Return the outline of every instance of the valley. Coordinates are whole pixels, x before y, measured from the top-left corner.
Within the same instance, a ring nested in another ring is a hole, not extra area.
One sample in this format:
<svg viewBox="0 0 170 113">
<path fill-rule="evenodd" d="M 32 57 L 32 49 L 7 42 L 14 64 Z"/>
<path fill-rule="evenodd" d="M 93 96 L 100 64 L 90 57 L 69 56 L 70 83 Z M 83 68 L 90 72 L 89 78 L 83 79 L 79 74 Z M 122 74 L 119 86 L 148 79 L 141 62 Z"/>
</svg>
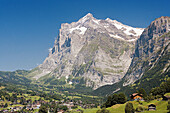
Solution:
<svg viewBox="0 0 170 113">
<path fill-rule="evenodd" d="M 42 64 L 39 65 L 35 68 L 29 71 L 25 70 L 17 70 L 12 72 L 0 71 L 0 112 L 23 112 L 44 113 L 48 112 L 51 113 L 64 112 L 83 113 L 81 112 L 90 113 L 116 113 L 118 112 L 123 113 L 127 110 L 131 110 L 131 112 L 156 113 L 164 113 L 168 112 L 167 106 L 168 106 L 170 102 L 164 100 L 165 96 L 168 99 L 170 95 L 170 73 L 169 69 L 170 65 L 170 45 L 169 47 L 170 39 L 170 17 L 164 16 L 156 19 L 146 28 L 136 28 L 125 25 L 115 20 L 112 20 L 108 18 L 104 20 L 94 18 L 92 14 L 89 13 L 76 22 L 61 24 L 61 29 L 59 30 L 59 34 L 55 40 L 54 45 L 50 50 L 48 55 Z M 156 110 L 150 112 L 148 106 L 152 104 L 157 105 Z M 137 94 L 141 96 L 142 99 L 132 99 L 130 95 Z"/>
</svg>

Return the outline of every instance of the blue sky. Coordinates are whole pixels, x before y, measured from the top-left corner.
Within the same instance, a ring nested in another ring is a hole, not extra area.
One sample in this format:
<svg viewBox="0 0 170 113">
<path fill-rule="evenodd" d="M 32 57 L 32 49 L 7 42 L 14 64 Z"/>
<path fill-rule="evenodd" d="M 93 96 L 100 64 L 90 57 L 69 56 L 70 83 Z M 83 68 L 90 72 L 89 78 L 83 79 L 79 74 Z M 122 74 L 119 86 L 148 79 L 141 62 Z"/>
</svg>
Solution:
<svg viewBox="0 0 170 113">
<path fill-rule="evenodd" d="M 170 0 L 0 0 L 0 71 L 13 71 L 19 69 L 26 69 L 28 70 L 34 68 L 39 64 L 41 64 L 48 54 L 48 49 L 52 47 L 54 42 L 55 37 L 58 35 L 58 31 L 60 28 L 61 23 L 70 23 L 79 19 L 88 13 L 92 13 L 95 18 L 101 19 L 105 19 L 108 17 L 112 19 L 115 19 L 125 24 L 135 27 L 141 27 L 145 28 L 149 25 L 151 21 L 161 16 L 170 16 L 170 10 L 169 3 L 170 5 Z"/>
</svg>

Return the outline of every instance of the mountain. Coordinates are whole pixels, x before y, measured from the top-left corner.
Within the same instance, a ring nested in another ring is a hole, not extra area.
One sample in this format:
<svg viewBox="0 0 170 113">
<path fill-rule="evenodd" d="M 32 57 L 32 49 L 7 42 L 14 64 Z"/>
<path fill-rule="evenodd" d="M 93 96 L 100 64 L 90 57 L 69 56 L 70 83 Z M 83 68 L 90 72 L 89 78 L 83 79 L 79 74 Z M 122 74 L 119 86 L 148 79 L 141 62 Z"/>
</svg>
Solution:
<svg viewBox="0 0 170 113">
<path fill-rule="evenodd" d="M 169 56 L 170 46 L 169 48 L 170 38 L 170 17 L 165 17 L 161 16 L 163 17 L 158 18 L 151 23 L 144 31 L 136 43 L 135 52 L 132 62 L 125 76 L 125 81 L 123 85 L 125 86 L 133 83 L 144 75 L 150 70 L 154 69 L 162 58 Z M 157 72 L 158 71 L 162 71 L 162 73 L 169 71 L 169 59 L 166 59 L 164 64 L 162 65 L 161 70 L 158 68 Z"/>
<path fill-rule="evenodd" d="M 112 20 L 108 18 L 104 20 L 94 18 L 92 14 L 88 13 L 88 14 L 76 22 L 68 23 L 61 24 L 61 29 L 59 30 L 59 34 L 54 43 L 53 49 L 52 47 L 48 56 L 43 63 L 36 68 L 32 70 L 28 76 L 33 79 L 40 80 L 47 80 L 48 78 L 52 78 L 58 80 L 64 80 L 66 84 L 77 84 L 82 83 L 86 86 L 91 87 L 95 89 L 105 85 L 112 84 L 119 82 L 124 76 L 127 72 L 131 63 L 136 41 L 144 30 L 143 28 L 134 28 L 123 24 L 115 20 Z M 51 82 L 51 79 L 47 81 Z"/>
<path fill-rule="evenodd" d="M 127 95 L 129 95 L 133 93 L 138 89 L 140 88 L 144 88 L 148 94 L 152 88 L 157 87 L 163 82 L 167 81 L 167 80 L 170 76 L 170 25 L 170 17 L 161 17 L 156 19 L 146 28 L 144 30 L 139 39 L 136 41 L 135 50 L 132 61 L 127 72 L 120 82 L 116 83 L 116 84 L 104 86 L 94 91 L 95 94 L 107 95 L 116 92 L 123 92 Z"/>
</svg>

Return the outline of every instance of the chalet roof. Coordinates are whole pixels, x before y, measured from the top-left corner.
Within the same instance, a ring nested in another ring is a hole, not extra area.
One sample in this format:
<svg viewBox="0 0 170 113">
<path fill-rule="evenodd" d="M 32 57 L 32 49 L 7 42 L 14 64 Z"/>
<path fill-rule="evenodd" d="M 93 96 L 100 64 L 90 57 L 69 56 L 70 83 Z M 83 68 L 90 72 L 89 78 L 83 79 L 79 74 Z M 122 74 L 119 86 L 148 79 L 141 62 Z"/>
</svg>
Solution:
<svg viewBox="0 0 170 113">
<path fill-rule="evenodd" d="M 148 105 L 148 107 L 156 107 L 156 105 L 155 104 L 152 104 Z"/>
<path fill-rule="evenodd" d="M 138 95 L 142 96 L 143 95 L 138 93 L 134 93 L 130 96 L 134 96 Z"/>
</svg>

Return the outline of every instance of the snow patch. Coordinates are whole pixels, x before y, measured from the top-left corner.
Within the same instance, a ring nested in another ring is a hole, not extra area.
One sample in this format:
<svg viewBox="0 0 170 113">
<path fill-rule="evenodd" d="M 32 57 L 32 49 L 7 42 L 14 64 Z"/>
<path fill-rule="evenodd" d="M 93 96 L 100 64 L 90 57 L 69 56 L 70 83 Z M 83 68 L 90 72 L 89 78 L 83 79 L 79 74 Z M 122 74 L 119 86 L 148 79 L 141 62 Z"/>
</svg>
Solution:
<svg viewBox="0 0 170 113">
<path fill-rule="evenodd" d="M 99 23 L 100 20 L 94 20 L 93 18 L 93 20 L 96 24 L 100 24 Z"/>
<path fill-rule="evenodd" d="M 125 39 L 117 35 L 109 34 L 111 38 L 112 37 L 119 39 L 124 40 L 125 40 Z"/>
<path fill-rule="evenodd" d="M 138 39 L 131 39 L 126 41 L 133 42 L 131 41 L 136 41 Z"/>
<path fill-rule="evenodd" d="M 115 20 L 112 20 L 108 18 L 105 20 L 109 22 L 117 28 L 117 29 L 121 29 L 124 33 L 128 35 L 139 36 L 141 35 L 144 29 L 145 28 L 134 28 L 130 26 L 125 25 Z M 134 33 L 130 32 L 133 31 L 134 31 Z"/>
<path fill-rule="evenodd" d="M 84 34 L 87 29 L 86 27 L 82 27 L 78 26 L 74 28 L 72 28 L 69 30 L 71 34 L 74 30 L 80 30 L 80 34 Z"/>
<path fill-rule="evenodd" d="M 118 39 L 120 39 L 126 41 L 132 42 L 137 40 L 137 38 L 135 39 L 126 40 L 123 38 L 117 35 L 109 34 L 111 38 L 112 37 Z"/>
</svg>

